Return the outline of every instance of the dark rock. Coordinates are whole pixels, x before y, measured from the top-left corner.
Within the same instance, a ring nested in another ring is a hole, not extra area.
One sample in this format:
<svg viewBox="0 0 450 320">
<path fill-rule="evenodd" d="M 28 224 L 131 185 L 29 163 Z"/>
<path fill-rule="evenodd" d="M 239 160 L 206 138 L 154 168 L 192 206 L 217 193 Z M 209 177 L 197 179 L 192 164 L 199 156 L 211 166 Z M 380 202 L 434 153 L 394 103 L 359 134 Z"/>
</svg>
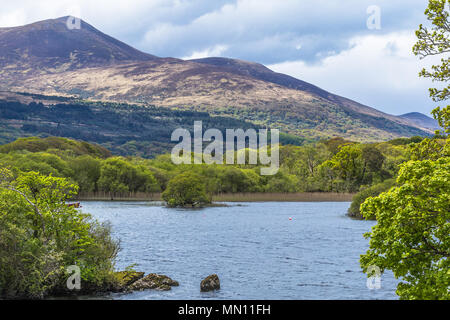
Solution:
<svg viewBox="0 0 450 320">
<path fill-rule="evenodd" d="M 145 274 L 144 272 L 130 271 L 118 271 L 120 272 L 115 272 L 115 277 L 117 280 L 117 288 L 113 291 L 126 291 L 131 284 L 143 278 Z"/>
<path fill-rule="evenodd" d="M 203 280 L 201 281 L 200 288 L 202 292 L 206 292 L 220 289 L 220 282 L 219 277 L 215 274 L 211 274 L 213 275 L 210 275 Z"/>
<path fill-rule="evenodd" d="M 128 289 L 139 291 L 150 289 L 161 290 L 165 291 L 166 290 L 171 290 L 171 286 L 178 286 L 179 284 L 178 282 L 164 275 L 160 275 L 152 273 L 138 280 L 130 285 Z"/>
</svg>

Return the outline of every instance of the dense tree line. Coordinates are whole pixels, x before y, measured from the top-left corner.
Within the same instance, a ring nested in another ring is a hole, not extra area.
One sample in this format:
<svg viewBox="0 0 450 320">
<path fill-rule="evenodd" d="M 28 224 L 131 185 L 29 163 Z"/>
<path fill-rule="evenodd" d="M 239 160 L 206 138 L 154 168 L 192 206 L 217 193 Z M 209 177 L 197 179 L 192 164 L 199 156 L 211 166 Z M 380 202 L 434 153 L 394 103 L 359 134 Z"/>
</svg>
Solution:
<svg viewBox="0 0 450 320">
<path fill-rule="evenodd" d="M 170 140 L 171 134 L 176 128 L 183 127 L 192 131 L 194 121 L 202 121 L 205 129 L 216 128 L 223 131 L 227 128 L 257 128 L 259 127 L 246 121 L 220 116 L 211 116 L 205 112 L 173 109 L 150 106 L 142 106 L 114 103 L 72 101 L 68 100 L 64 103 L 46 104 L 33 102 L 26 104 L 15 101 L 0 100 L 0 119 L 2 123 L 0 130 L 0 143 L 7 143 L 19 137 L 30 136 L 56 136 L 76 139 L 99 144 L 120 155 L 137 155 L 150 158 L 162 153 L 169 152 L 173 145 Z M 300 138 L 286 134 L 281 136 L 281 141 L 298 144 L 304 141 Z"/>
<path fill-rule="evenodd" d="M 421 138 L 412 138 L 400 144 L 387 142 L 372 144 L 355 143 L 337 138 L 303 146 L 280 146 L 280 169 L 274 176 L 260 176 L 260 165 L 209 165 L 205 164 L 189 165 L 174 165 L 169 154 L 160 155 L 153 159 L 130 157 L 111 156 L 104 148 L 78 141 L 61 138 L 25 138 L 0 147 L 0 162 L 2 166 L 12 168 L 17 171 L 28 172 L 33 171 L 42 174 L 68 178 L 78 185 L 81 193 L 107 192 L 113 197 L 117 194 L 125 194 L 139 192 L 161 192 L 165 190 L 172 179 L 186 172 L 190 172 L 199 176 L 210 194 L 248 192 L 357 192 L 396 176 L 399 164 L 410 159 L 411 155 L 410 150 Z"/>
</svg>

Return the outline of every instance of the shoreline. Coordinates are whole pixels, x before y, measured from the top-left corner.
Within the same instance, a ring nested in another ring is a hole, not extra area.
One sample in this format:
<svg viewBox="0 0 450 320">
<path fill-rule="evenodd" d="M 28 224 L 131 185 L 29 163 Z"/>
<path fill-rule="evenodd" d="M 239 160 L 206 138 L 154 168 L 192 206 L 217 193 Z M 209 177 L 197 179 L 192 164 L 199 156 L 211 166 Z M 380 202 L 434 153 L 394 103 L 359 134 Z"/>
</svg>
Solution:
<svg viewBox="0 0 450 320">
<path fill-rule="evenodd" d="M 214 202 L 351 202 L 354 195 L 353 193 L 301 192 L 303 193 L 243 193 L 221 194 L 213 195 L 212 200 Z M 98 193 L 89 193 L 81 194 L 69 201 L 162 201 L 160 193 L 137 193 L 112 196 L 108 193 L 100 192 Z"/>
</svg>

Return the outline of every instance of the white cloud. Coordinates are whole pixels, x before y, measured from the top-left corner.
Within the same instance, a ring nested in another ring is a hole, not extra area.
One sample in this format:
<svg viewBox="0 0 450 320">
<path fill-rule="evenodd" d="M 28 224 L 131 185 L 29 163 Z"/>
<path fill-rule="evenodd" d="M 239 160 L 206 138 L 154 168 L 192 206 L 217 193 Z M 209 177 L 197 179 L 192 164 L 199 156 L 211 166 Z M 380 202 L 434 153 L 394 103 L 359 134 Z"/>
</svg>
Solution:
<svg viewBox="0 0 450 320">
<path fill-rule="evenodd" d="M 148 27 L 144 38 L 139 43 L 140 48 L 158 55 L 160 54 L 183 57 L 198 49 L 223 44 L 228 46 L 227 52 L 233 57 L 264 63 L 273 63 L 295 59 L 310 61 L 321 59 L 334 51 L 339 52 L 347 48 L 349 38 L 359 35 L 374 33 L 383 34 L 401 29 L 417 27 L 424 19 L 423 11 L 427 4 L 422 0 L 400 0 L 394 2 L 390 0 L 283 0 L 235 0 L 182 22 L 159 21 Z M 381 10 L 382 23 L 381 30 L 369 30 L 366 23 L 368 18 L 367 8 L 375 3 Z M 300 43 L 302 50 L 297 50 Z"/>
<path fill-rule="evenodd" d="M 199 51 L 194 51 L 191 55 L 181 58 L 186 60 L 193 59 L 197 59 L 209 57 L 218 57 L 223 56 L 223 53 L 227 50 L 228 46 L 224 45 L 216 45 L 216 46 Z"/>
<path fill-rule="evenodd" d="M 36 21 L 68 15 L 79 16 L 104 32 L 154 55 L 181 57 L 190 55 L 194 52 L 219 45 L 224 45 L 228 47 L 227 53 L 236 58 L 264 63 L 276 63 L 288 60 L 299 59 L 311 61 L 323 58 L 331 51 L 337 52 L 346 49 L 347 41 L 350 37 L 368 33 L 366 25 L 368 6 L 375 4 L 381 8 L 382 28 L 379 32 L 383 33 L 395 30 L 406 25 L 410 28 L 415 27 L 424 19 L 423 13 L 426 3 L 422 0 L 301 0 L 213 0 L 74 0 L 1 0 L 0 26 L 15 26 Z M 302 50 L 297 50 L 299 43 Z"/>
<path fill-rule="evenodd" d="M 11 27 L 19 25 L 22 25 L 26 23 L 26 15 L 24 11 L 19 9 L 15 10 L 14 10 L 0 14 L 0 23 L 1 23 L 0 27 Z"/>
<path fill-rule="evenodd" d="M 295 77 L 314 84 L 326 90 L 352 99 L 392 114 L 399 114 L 414 111 L 429 112 L 435 105 L 428 96 L 428 88 L 435 85 L 430 81 L 417 77 L 421 67 L 440 62 L 437 58 L 420 61 L 412 52 L 412 47 L 416 40 L 412 30 L 401 32 L 396 32 L 385 35 L 372 35 L 353 38 L 349 40 L 349 49 L 323 59 L 319 64 L 308 64 L 303 61 L 294 61 L 271 65 L 268 67 L 275 71 L 288 74 Z"/>
</svg>

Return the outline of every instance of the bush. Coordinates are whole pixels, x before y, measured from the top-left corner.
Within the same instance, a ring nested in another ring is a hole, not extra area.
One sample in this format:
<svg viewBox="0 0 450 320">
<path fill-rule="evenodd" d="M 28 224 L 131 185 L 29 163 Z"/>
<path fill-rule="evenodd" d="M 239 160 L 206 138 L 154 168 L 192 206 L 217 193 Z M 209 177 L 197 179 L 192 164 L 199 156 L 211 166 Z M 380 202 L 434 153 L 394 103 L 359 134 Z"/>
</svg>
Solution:
<svg viewBox="0 0 450 320">
<path fill-rule="evenodd" d="M 23 173 L 16 177 L 7 169 L 1 168 L 0 173 L 0 297 L 18 298 L 42 298 L 48 295 L 66 291 L 67 267 L 73 265 L 80 267 L 83 293 L 102 291 L 115 285 L 113 273 L 114 261 L 118 251 L 118 243 L 111 238 L 109 226 L 96 222 L 91 216 L 66 205 L 66 200 L 77 192 L 77 186 L 70 184 L 66 179 L 40 175 L 34 172 Z"/>
<path fill-rule="evenodd" d="M 211 203 L 211 199 L 206 192 L 206 187 L 200 176 L 191 172 L 186 172 L 175 177 L 169 181 L 167 188 L 162 194 L 162 197 L 169 207 L 196 207 Z"/>
<path fill-rule="evenodd" d="M 122 194 L 130 192 L 156 192 L 161 191 L 157 181 L 150 170 L 142 166 L 136 166 L 119 157 L 114 158 L 110 158 L 102 162 L 100 170 L 100 177 L 98 181 L 98 185 L 99 189 L 110 193 L 112 199 L 115 194 Z"/>
<path fill-rule="evenodd" d="M 348 215 L 355 218 L 364 219 L 360 211 L 360 206 L 367 198 L 371 197 L 375 197 L 384 192 L 390 189 L 395 183 L 395 179 L 389 179 L 377 184 L 369 187 L 359 192 L 353 197 L 351 205 L 348 211 Z"/>
</svg>

